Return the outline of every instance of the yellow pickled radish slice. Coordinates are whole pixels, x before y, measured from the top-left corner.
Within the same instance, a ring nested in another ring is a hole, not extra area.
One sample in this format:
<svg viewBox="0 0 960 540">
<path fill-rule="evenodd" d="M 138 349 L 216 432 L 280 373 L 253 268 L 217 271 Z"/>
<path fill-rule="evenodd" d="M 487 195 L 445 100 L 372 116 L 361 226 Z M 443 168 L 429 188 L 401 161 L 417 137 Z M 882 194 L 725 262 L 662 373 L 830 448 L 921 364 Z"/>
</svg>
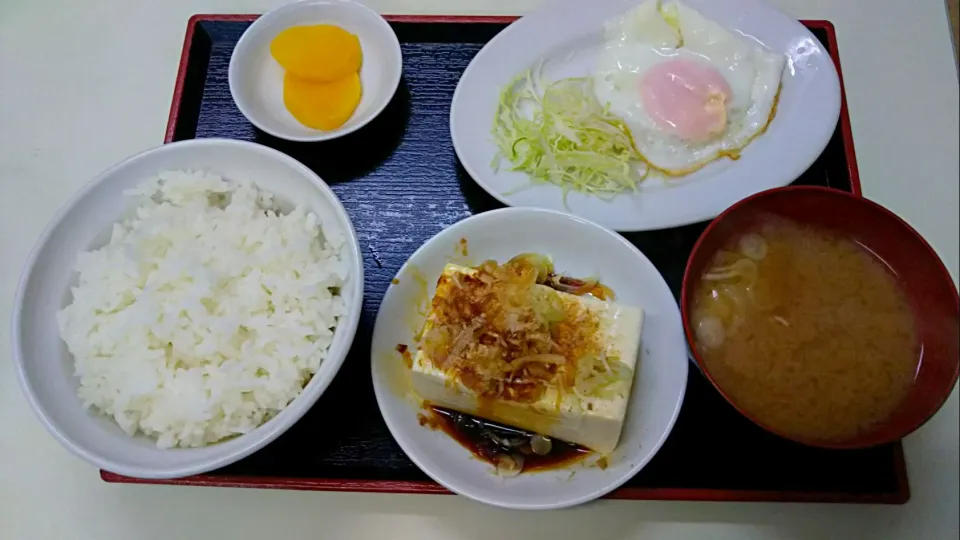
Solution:
<svg viewBox="0 0 960 540">
<path fill-rule="evenodd" d="M 332 130 L 341 126 L 351 117 L 359 102 L 362 94 L 359 74 L 354 72 L 338 80 L 327 82 L 319 82 L 302 79 L 288 71 L 284 78 L 284 103 L 289 112 L 301 123 L 310 128 L 321 130 Z"/>
<path fill-rule="evenodd" d="M 298 26 L 288 28 L 278 34 L 272 41 L 270 47 L 271 54 L 286 71 L 302 79 L 328 82 L 342 79 L 351 73 L 359 71 L 362 59 L 362 54 L 359 40 L 357 36 L 337 26 L 324 24 L 320 25 Z"/>
</svg>

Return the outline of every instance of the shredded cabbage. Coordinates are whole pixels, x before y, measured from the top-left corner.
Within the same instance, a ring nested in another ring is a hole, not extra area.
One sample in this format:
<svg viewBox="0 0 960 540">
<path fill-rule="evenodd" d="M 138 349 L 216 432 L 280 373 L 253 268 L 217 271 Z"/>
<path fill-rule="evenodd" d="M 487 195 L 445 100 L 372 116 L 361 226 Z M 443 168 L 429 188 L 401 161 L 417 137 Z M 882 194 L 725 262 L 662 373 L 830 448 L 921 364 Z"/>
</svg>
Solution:
<svg viewBox="0 0 960 540">
<path fill-rule="evenodd" d="M 609 113 L 606 106 L 600 104 L 592 90 L 591 78 L 568 78 L 549 83 L 543 91 L 538 67 L 513 81 L 502 90 L 492 132 L 499 150 L 492 164 L 496 171 L 504 159 L 513 165 L 511 170 L 525 172 L 530 178 L 531 184 L 548 183 L 561 187 L 565 203 L 570 190 L 610 199 L 621 193 L 634 190 L 647 175 L 648 169 L 635 147 L 628 128 L 621 119 Z"/>
</svg>

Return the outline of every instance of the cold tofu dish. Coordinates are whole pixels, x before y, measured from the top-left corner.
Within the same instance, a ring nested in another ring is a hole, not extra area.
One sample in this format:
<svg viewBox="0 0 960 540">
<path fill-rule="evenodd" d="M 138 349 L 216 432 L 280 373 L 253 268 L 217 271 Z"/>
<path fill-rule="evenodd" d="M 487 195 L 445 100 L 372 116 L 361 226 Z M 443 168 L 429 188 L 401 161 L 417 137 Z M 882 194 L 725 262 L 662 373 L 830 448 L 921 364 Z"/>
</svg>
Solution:
<svg viewBox="0 0 960 540">
<path fill-rule="evenodd" d="M 474 268 L 448 264 L 440 276 L 412 363 L 412 384 L 427 408 L 420 422 L 446 431 L 505 474 L 559 465 L 593 452 L 607 456 L 618 444 L 634 378 L 643 319 L 641 308 L 613 303 L 613 292 L 594 279 L 582 280 L 556 274 L 549 257 L 524 253 L 503 264 L 490 260 Z"/>
</svg>

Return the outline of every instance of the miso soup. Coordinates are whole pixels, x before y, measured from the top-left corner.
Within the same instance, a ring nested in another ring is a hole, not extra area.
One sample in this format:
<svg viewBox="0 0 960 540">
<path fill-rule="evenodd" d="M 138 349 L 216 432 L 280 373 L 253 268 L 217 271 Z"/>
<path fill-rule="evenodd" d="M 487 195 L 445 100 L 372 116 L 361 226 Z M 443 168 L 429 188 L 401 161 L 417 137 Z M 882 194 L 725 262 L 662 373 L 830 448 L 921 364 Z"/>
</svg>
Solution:
<svg viewBox="0 0 960 540">
<path fill-rule="evenodd" d="M 771 429 L 800 440 L 843 441 L 871 429 L 891 415 L 911 389 L 920 359 L 920 346 L 909 302 L 894 276 L 881 260 L 850 238 L 773 217 L 741 235 L 718 251 L 701 276 L 694 294 L 692 316 L 697 348 L 709 373 L 737 407 Z"/>
</svg>

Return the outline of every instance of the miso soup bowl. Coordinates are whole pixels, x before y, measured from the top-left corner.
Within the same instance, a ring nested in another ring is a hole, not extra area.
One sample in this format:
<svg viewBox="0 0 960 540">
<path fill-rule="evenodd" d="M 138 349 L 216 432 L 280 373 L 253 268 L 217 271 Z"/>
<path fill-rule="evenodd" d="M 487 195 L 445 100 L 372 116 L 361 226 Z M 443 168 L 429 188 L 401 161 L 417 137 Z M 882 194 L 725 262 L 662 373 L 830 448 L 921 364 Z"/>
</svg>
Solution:
<svg viewBox="0 0 960 540">
<path fill-rule="evenodd" d="M 947 269 L 931 247 L 915 230 L 889 210 L 862 197 L 823 187 L 789 186 L 762 192 L 738 202 L 713 220 L 699 238 L 687 263 L 682 290 L 681 307 L 685 333 L 695 361 L 717 390 L 740 412 L 768 431 L 807 445 L 829 448 L 864 448 L 898 440 L 916 430 L 938 411 L 948 397 L 957 381 L 960 363 L 960 302 L 957 289 Z M 699 278 L 715 253 L 733 237 L 749 229 L 762 218 L 772 215 L 841 234 L 863 245 L 888 265 L 908 297 L 922 344 L 921 359 L 913 388 L 894 413 L 874 428 L 851 439 L 839 441 L 803 440 L 788 436 L 756 420 L 737 406 L 724 389 L 712 376 L 697 349 L 690 316 L 695 288 Z"/>
</svg>

